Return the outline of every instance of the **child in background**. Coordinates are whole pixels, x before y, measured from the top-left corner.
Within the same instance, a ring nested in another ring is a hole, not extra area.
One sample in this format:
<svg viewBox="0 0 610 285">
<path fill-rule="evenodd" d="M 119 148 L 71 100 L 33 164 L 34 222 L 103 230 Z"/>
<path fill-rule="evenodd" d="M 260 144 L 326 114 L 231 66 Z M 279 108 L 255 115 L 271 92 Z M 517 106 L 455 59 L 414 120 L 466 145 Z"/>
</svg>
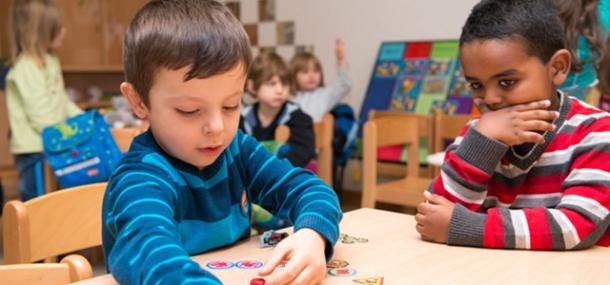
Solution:
<svg viewBox="0 0 610 285">
<path fill-rule="evenodd" d="M 276 152 L 278 157 L 288 159 L 294 166 L 304 167 L 316 156 L 315 147 L 315 136 L 311 117 L 304 113 L 295 103 L 288 101 L 290 93 L 291 80 L 290 73 L 283 59 L 277 54 L 273 52 L 266 52 L 259 55 L 254 61 L 249 71 L 246 85 L 249 93 L 256 98 L 257 102 L 244 108 L 241 113 L 240 129 L 260 141 L 275 141 L 275 130 L 280 125 L 286 125 L 290 130 L 290 135 L 285 145 Z"/>
<path fill-rule="evenodd" d="M 337 61 L 337 77 L 334 83 L 329 87 L 325 87 L 321 62 L 316 56 L 311 53 L 307 52 L 300 53 L 295 55 L 290 62 L 290 68 L 296 93 L 293 101 L 298 104 L 305 113 L 312 117 L 314 122 L 319 122 L 326 113 L 330 112 L 335 105 L 343 98 L 347 95 L 351 87 L 351 81 L 349 77 L 345 55 L 345 44 L 341 39 L 337 39 L 335 45 L 335 53 Z"/>
<path fill-rule="evenodd" d="M 22 200 L 26 201 L 44 193 L 42 172 L 43 152 L 41 133 L 43 128 L 80 113 L 80 109 L 70 100 L 65 92 L 61 68 L 57 57 L 51 51 L 61 45 L 65 31 L 62 25 L 59 9 L 52 0 L 15 0 L 12 5 L 11 12 L 11 25 L 12 65 L 6 80 L 7 106 L 11 133 L 10 142 L 11 151 L 15 156 L 16 165 L 19 172 L 19 178 L 18 182 Z"/>
<path fill-rule="evenodd" d="M 102 239 L 108 269 L 120 284 L 220 284 L 219 280 L 193 260 L 189 256 L 232 244 L 250 236 L 251 203 L 258 203 L 275 214 L 285 213 L 294 226 L 295 232 L 275 247 L 259 274 L 267 277 L 267 284 L 316 284 L 325 277 L 325 259 L 331 258 L 339 233 L 338 224 L 342 216 L 335 193 L 314 175 L 270 154 L 253 138 L 238 130 L 240 106 L 246 75 L 251 59 L 249 41 L 242 25 L 222 3 L 210 0 L 159 0 L 148 2 L 136 15 L 129 25 L 125 34 L 123 59 L 126 81 L 119 86 L 136 115 L 150 123 L 148 131 L 136 137 L 110 179 L 105 193 L 102 211 Z M 282 260 L 288 260 L 284 269 L 275 271 Z"/>
<path fill-rule="evenodd" d="M 427 202 L 418 205 L 416 218 L 418 231 L 424 240 L 466 246 L 544 250 L 558 250 L 581 249 L 596 245 L 610 245 L 610 163 L 610 115 L 563 93 L 557 89 L 565 81 L 570 69 L 571 55 L 565 44 L 565 37 L 551 0 L 484 0 L 474 7 L 463 28 L 460 40 L 460 56 L 465 77 L 471 86 L 475 102 L 481 112 L 481 117 L 468 124 L 453 144 L 448 147 L 440 175 L 432 184 L 426 194 Z"/>
<path fill-rule="evenodd" d="M 586 97 L 599 83 L 601 87 L 607 86 L 610 79 L 598 76 L 601 71 L 600 68 L 608 68 L 601 66 L 602 60 L 608 55 L 610 47 L 605 46 L 606 40 L 610 31 L 610 0 L 554 0 L 563 27 L 566 35 L 567 46 L 572 53 L 572 67 L 567 79 L 559 88 L 569 95 L 575 96 L 580 99 L 590 99 Z M 599 98 L 589 98 L 593 101 Z M 596 105 L 598 102 L 588 102 Z"/>
</svg>

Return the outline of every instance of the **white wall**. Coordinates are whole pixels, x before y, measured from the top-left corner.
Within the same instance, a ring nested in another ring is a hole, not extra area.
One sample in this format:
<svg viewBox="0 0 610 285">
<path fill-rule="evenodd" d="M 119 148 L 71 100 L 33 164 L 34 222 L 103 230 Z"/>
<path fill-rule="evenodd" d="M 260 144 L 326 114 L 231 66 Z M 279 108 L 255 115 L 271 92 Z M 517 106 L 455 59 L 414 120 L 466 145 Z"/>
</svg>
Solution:
<svg viewBox="0 0 610 285">
<path fill-rule="evenodd" d="M 296 27 L 295 38 L 296 44 L 312 44 L 324 65 L 325 79 L 327 83 L 333 82 L 335 75 L 334 38 L 341 37 L 346 42 L 347 52 L 347 59 L 350 65 L 350 74 L 354 83 L 351 94 L 345 101 L 354 107 L 358 115 L 367 87 L 379 46 L 384 41 L 428 40 L 439 39 L 458 39 L 462 26 L 472 8 L 479 0 L 276 0 L 276 21 L 294 21 Z"/>
</svg>

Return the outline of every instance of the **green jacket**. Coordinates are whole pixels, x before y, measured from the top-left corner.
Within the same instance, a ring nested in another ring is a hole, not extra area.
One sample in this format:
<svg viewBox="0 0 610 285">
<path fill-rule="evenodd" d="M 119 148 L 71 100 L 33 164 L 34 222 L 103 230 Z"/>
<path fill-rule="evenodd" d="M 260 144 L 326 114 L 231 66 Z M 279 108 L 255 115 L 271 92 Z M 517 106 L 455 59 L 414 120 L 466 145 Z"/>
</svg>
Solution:
<svg viewBox="0 0 610 285">
<path fill-rule="evenodd" d="M 10 145 L 12 154 L 36 153 L 43 151 L 41 133 L 43 128 L 58 122 L 82 112 L 67 96 L 65 91 L 62 73 L 58 58 L 53 55 L 49 54 L 44 57 L 44 66 L 39 65 L 32 56 L 20 55 L 7 75 L 6 82 L 7 103 L 11 133 Z"/>
</svg>

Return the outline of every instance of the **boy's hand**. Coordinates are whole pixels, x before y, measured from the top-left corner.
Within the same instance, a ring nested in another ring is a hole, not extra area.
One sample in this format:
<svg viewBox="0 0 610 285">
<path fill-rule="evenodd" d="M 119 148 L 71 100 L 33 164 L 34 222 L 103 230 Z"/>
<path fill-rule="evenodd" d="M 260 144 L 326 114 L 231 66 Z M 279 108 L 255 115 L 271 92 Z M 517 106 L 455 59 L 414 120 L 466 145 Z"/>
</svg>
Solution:
<svg viewBox="0 0 610 285">
<path fill-rule="evenodd" d="M 337 60 L 338 64 L 342 66 L 345 64 L 345 44 L 343 40 L 339 38 L 337 38 L 335 44 L 335 53 Z"/>
<path fill-rule="evenodd" d="M 451 217 L 455 204 L 440 195 L 431 194 L 427 191 L 423 193 L 428 201 L 420 203 L 417 207 L 417 213 L 415 217 L 417 223 L 416 225 L 416 229 L 421 235 L 423 240 L 441 243 L 446 243 L 448 238 L 448 230 Z"/>
<path fill-rule="evenodd" d="M 259 272 L 259 276 L 266 276 L 272 273 L 282 260 L 287 260 L 286 266 L 278 271 L 267 279 L 266 285 L 301 284 L 317 284 L 326 276 L 326 265 L 324 252 L 325 246 L 325 241 L 323 237 L 313 230 L 304 228 L 283 240 L 278 244 L 267 261 L 265 265 Z"/>
<path fill-rule="evenodd" d="M 509 146 L 518 145 L 525 143 L 544 143 L 544 137 L 543 133 L 547 131 L 554 131 L 555 127 L 551 122 L 560 116 L 557 111 L 546 110 L 552 105 L 549 100 L 536 101 L 525 104 L 516 105 L 496 110 L 491 110 L 483 103 L 481 99 L 475 99 L 475 103 L 478 107 L 481 113 L 480 119 L 475 127 L 475 129 L 485 136 L 499 141 Z"/>
</svg>

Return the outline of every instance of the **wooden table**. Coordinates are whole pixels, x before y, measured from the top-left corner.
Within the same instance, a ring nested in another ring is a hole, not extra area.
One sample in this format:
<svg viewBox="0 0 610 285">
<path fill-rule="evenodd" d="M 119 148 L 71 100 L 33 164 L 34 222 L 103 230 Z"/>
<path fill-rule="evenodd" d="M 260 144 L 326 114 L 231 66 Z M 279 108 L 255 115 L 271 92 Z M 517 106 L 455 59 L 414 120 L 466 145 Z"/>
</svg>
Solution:
<svg viewBox="0 0 610 285">
<path fill-rule="evenodd" d="M 384 276 L 384 285 L 421 284 L 592 284 L 610 284 L 610 248 L 596 247 L 587 250 L 566 252 L 507 250 L 497 250 L 463 247 L 456 247 L 422 241 L 414 228 L 415 224 L 413 216 L 371 209 L 359 209 L 345 214 L 341 226 L 341 231 L 353 236 L 368 238 L 369 243 L 344 244 L 338 241 L 334 258 L 347 260 L 358 273 L 352 277 L 337 277 L 329 276 L 320 284 L 356 284 L 351 279 L 378 276 Z M 260 248 L 257 236 L 234 246 L 192 257 L 203 266 L 208 262 L 214 260 L 225 260 L 258 259 L 264 261 L 272 250 Z M 256 277 L 256 270 L 233 269 L 211 271 L 225 283 L 233 285 L 248 284 L 250 279 Z M 80 284 L 117 284 L 109 274 L 77 283 Z"/>
</svg>

